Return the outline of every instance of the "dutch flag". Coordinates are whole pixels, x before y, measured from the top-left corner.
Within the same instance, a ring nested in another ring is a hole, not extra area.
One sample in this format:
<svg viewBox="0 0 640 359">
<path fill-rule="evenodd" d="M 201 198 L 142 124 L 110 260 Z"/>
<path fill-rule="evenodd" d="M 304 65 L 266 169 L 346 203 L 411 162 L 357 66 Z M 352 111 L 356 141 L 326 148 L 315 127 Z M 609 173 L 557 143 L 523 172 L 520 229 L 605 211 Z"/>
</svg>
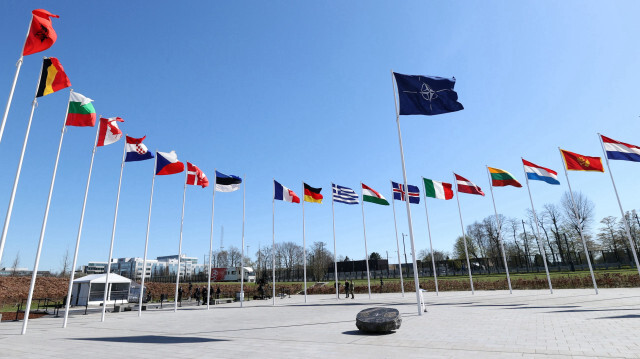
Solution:
<svg viewBox="0 0 640 359">
<path fill-rule="evenodd" d="M 522 159 L 524 167 L 525 172 L 529 180 L 536 180 L 543 181 L 549 184 L 555 185 L 559 185 L 560 183 L 557 178 L 557 172 L 547 168 L 539 166 L 523 159 Z"/>
</svg>

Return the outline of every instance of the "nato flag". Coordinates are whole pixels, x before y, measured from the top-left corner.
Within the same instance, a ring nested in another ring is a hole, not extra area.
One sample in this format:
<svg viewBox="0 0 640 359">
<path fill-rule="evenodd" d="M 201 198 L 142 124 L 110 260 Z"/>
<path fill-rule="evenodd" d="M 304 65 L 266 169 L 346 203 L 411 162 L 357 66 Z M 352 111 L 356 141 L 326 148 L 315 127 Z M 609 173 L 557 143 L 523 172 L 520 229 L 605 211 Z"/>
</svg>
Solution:
<svg viewBox="0 0 640 359">
<path fill-rule="evenodd" d="M 455 85 L 455 78 L 449 79 L 445 78 L 415 75 L 407 75 L 394 73 L 394 75 L 398 89 L 398 95 L 400 103 L 400 115 L 435 115 L 463 110 L 462 104 L 458 102 L 458 95 L 453 89 Z"/>
</svg>

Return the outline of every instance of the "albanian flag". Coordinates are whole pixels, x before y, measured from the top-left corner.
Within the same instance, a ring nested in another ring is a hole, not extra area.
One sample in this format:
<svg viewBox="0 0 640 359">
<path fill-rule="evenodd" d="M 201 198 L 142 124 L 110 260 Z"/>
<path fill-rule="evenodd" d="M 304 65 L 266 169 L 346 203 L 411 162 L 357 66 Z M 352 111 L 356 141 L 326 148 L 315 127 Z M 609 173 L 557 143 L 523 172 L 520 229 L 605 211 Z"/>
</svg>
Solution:
<svg viewBox="0 0 640 359">
<path fill-rule="evenodd" d="M 46 50 L 54 44 L 57 38 L 57 35 L 52 26 L 51 17 L 59 18 L 60 17 L 42 9 L 32 10 L 32 19 L 30 29 L 25 42 L 23 50 L 23 55 L 25 56 Z"/>
</svg>

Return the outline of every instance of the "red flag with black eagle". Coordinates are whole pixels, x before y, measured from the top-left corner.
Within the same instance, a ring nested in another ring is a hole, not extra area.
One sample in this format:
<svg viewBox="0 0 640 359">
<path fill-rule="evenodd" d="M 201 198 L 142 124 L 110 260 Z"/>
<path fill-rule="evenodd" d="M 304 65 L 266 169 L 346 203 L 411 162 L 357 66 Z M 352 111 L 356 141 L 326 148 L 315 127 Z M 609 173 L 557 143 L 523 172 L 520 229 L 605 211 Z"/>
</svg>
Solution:
<svg viewBox="0 0 640 359">
<path fill-rule="evenodd" d="M 60 17 L 51 13 L 43 9 L 37 9 L 32 11 L 32 19 L 30 29 L 23 48 L 23 56 L 26 56 L 46 50 L 52 46 L 57 39 L 57 35 L 52 26 L 51 17 L 58 18 Z"/>
</svg>

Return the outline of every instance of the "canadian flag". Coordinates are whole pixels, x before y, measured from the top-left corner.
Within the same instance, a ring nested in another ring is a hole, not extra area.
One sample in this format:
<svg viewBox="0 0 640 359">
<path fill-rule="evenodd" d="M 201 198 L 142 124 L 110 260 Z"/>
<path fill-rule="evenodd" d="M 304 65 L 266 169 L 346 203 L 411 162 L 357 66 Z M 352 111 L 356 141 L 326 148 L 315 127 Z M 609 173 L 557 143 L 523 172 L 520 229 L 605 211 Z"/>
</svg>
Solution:
<svg viewBox="0 0 640 359">
<path fill-rule="evenodd" d="M 187 163 L 187 184 L 192 185 L 199 185 L 203 188 L 207 187 L 210 184 L 205 174 L 196 166 L 188 162 Z"/>
<path fill-rule="evenodd" d="M 117 117 L 111 118 L 100 118 L 100 125 L 97 145 L 98 147 L 108 145 L 116 142 L 121 139 L 123 135 L 122 131 L 118 128 L 117 122 L 124 122 L 123 118 Z"/>
</svg>

